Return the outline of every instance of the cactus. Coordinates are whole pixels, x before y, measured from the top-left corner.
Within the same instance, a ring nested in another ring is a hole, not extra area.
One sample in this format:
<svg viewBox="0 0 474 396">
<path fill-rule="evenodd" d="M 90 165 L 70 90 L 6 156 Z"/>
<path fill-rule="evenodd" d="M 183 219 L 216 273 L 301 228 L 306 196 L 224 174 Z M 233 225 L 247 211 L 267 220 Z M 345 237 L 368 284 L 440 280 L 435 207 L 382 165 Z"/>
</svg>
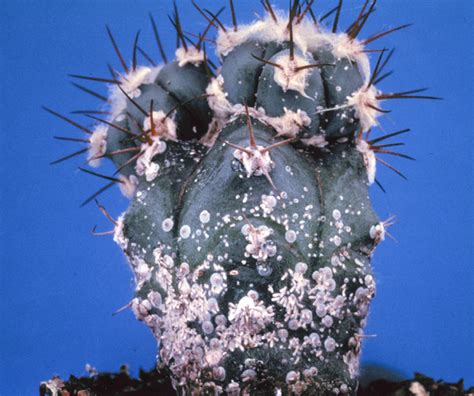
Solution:
<svg viewBox="0 0 474 396">
<path fill-rule="evenodd" d="M 356 391 L 360 349 L 369 306 L 376 290 L 370 262 L 375 246 L 384 239 L 390 221 L 380 221 L 371 206 L 367 188 L 375 181 L 376 161 L 401 173 L 380 157 L 380 153 L 412 158 L 390 150 L 400 143 L 386 143 L 386 139 L 409 131 L 405 130 L 372 137 L 383 111 L 380 102 L 394 98 L 437 98 L 418 94 L 421 90 L 384 94 L 375 85 L 385 78 L 384 69 L 392 53 L 385 50 L 379 51 L 375 67 L 371 70 L 366 45 L 408 25 L 378 33 L 364 40 L 357 39 L 376 3 L 367 1 L 347 31 L 337 32 L 342 3 L 319 20 L 315 17 L 310 0 L 303 4 L 293 0 L 287 12 L 280 12 L 264 0 L 265 16 L 247 25 L 238 25 L 232 0 L 230 4 L 233 24 L 227 28 L 216 15 L 193 3 L 209 24 L 195 42 L 184 32 L 176 5 L 171 20 L 179 37 L 175 60 L 167 62 L 153 17 L 150 21 L 165 64 L 158 67 L 134 40 L 132 66 L 126 64 L 109 29 L 108 33 L 125 72 L 111 70 L 111 78 L 71 75 L 75 78 L 106 82 L 111 89 L 107 98 L 83 86 L 77 87 L 107 102 L 105 110 L 83 112 L 96 123 L 89 129 L 52 110 L 46 110 L 88 133 L 87 139 L 56 137 L 88 144 L 87 148 L 60 159 L 56 163 L 88 151 L 88 165 L 97 166 L 102 158 L 110 158 L 118 169 L 111 177 L 83 167 L 84 172 L 107 179 L 107 185 L 85 201 L 89 202 L 116 183 L 131 200 L 129 208 L 116 221 L 99 202 L 99 209 L 114 223 L 113 237 L 127 256 L 136 281 L 136 294 L 128 306 L 151 330 L 159 343 L 159 361 L 171 370 L 174 387 L 180 394 L 275 395 L 296 395 L 351 394 Z M 217 29 L 216 50 L 220 66 L 209 59 L 206 50 L 207 32 Z M 137 52 L 152 62 L 150 66 L 137 65 Z M 334 21 L 329 31 L 321 23 L 333 13 Z"/>
</svg>

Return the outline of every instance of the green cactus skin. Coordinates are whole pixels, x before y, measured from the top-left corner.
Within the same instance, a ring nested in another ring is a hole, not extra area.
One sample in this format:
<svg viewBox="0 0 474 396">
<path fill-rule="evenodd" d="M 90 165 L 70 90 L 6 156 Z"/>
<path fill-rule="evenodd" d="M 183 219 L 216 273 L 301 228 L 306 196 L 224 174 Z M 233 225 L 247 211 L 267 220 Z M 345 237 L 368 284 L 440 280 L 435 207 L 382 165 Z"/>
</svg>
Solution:
<svg viewBox="0 0 474 396">
<path fill-rule="evenodd" d="M 149 322 L 154 331 L 162 336 L 161 356 L 179 376 L 195 364 L 198 376 L 204 361 L 214 363 L 214 375 L 225 380 L 215 382 L 242 384 L 242 375 L 256 376 L 247 387 L 250 394 L 274 394 L 274 388 L 268 389 L 268 376 L 273 377 L 277 388 L 308 388 L 305 394 L 335 387 L 349 390 L 354 387 L 360 331 L 375 287 L 368 260 L 376 242 L 370 235 L 371 226 L 380 222 L 372 210 L 367 195 L 366 170 L 360 154 L 352 143 L 332 145 L 322 151 L 285 145 L 271 151 L 275 169 L 282 168 L 284 172 L 272 172 L 272 181 L 279 189 L 275 191 L 263 176 L 248 177 L 235 166 L 234 151 L 225 141 L 245 145 L 249 138 L 245 119 L 239 118 L 221 132 L 218 139 L 203 159 L 198 153 L 189 156 L 184 167 L 172 167 L 154 182 L 141 184 L 132 205 L 123 217 L 123 234 L 116 238 L 127 246 L 125 250 L 136 272 L 146 274 L 137 278 L 139 286 L 133 307 L 138 317 Z M 257 145 L 265 147 L 274 143 L 274 130 L 256 122 L 254 129 Z M 187 393 L 205 386 L 200 379 L 185 386 Z M 252 235 L 263 240 L 252 244 Z M 167 324 L 157 328 L 157 320 Z M 170 190 L 170 179 L 177 181 Z M 257 376 L 259 366 L 265 370 Z"/>
<path fill-rule="evenodd" d="M 120 174 L 119 182 L 123 192 L 131 198 L 130 208 L 115 222 L 114 238 L 128 258 L 136 281 L 136 294 L 130 305 L 137 318 L 149 326 L 159 343 L 159 360 L 171 370 L 174 386 L 181 395 L 221 394 L 232 395 L 304 395 L 353 394 L 357 388 L 359 356 L 368 309 L 376 288 L 369 261 L 376 245 L 384 239 L 387 223 L 380 221 L 371 206 L 367 188 L 375 179 L 375 152 L 385 152 L 376 143 L 406 130 L 367 141 L 364 134 L 377 124 L 381 100 L 410 94 L 382 94 L 374 85 L 384 55 L 383 51 L 372 74 L 363 43 L 355 38 L 366 19 L 363 11 L 346 34 L 329 32 L 309 19 L 293 4 L 289 16 L 276 11 L 266 2 L 267 15 L 254 23 L 233 29 L 218 27 L 216 50 L 222 65 L 214 77 L 201 43 L 178 48 L 176 61 L 153 67 L 135 65 L 111 85 L 109 118 L 94 117 L 98 122 L 89 140 L 89 162 L 96 166 L 103 156 L 112 159 Z M 174 19 L 181 42 L 185 42 L 177 14 Z"/>
</svg>

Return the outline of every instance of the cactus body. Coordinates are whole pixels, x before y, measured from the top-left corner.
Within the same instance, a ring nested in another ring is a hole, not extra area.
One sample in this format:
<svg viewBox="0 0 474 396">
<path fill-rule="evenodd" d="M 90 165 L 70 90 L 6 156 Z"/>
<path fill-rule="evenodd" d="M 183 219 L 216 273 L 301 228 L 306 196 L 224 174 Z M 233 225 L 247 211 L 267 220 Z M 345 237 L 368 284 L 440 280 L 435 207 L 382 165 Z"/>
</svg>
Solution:
<svg viewBox="0 0 474 396">
<path fill-rule="evenodd" d="M 370 263 L 373 250 L 385 235 L 385 225 L 372 210 L 367 187 L 375 180 L 375 146 L 362 135 L 376 125 L 383 94 L 373 86 L 383 53 L 374 71 L 370 72 L 369 61 L 356 32 L 366 14 L 362 13 L 347 33 L 332 33 L 305 17 L 295 5 L 288 16 L 277 12 L 266 2 L 267 17 L 245 26 L 218 30 L 216 50 L 222 66 L 213 76 L 201 43 L 178 47 L 175 61 L 156 67 L 135 66 L 114 81 L 109 99 L 111 116 L 99 121 L 90 140 L 90 163 L 96 165 L 100 158 L 109 157 L 119 169 L 121 190 L 132 199 L 129 209 L 116 221 L 114 238 L 128 258 L 136 280 L 136 294 L 130 305 L 138 319 L 146 322 L 159 342 L 159 360 L 171 369 L 176 389 L 183 394 L 273 395 L 278 394 L 317 395 L 338 393 L 351 394 L 356 390 L 361 339 L 375 285 Z M 174 15 L 178 35 L 183 37 L 178 16 Z"/>
</svg>

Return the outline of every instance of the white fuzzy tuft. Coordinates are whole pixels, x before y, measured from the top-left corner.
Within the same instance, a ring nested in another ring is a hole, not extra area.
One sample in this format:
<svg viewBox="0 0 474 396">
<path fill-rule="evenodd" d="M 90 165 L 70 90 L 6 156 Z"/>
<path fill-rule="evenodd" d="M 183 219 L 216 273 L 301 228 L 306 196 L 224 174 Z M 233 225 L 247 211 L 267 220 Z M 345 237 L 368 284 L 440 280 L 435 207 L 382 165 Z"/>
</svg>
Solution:
<svg viewBox="0 0 474 396">
<path fill-rule="evenodd" d="M 193 65 L 197 66 L 204 62 L 205 57 L 204 52 L 192 46 L 187 49 L 181 47 L 177 49 L 175 54 L 179 66 L 182 67 L 189 63 L 193 64 Z"/>
<path fill-rule="evenodd" d="M 370 63 L 367 55 L 363 52 L 364 48 L 363 44 L 356 39 L 353 39 L 345 33 L 331 35 L 329 41 L 332 47 L 333 54 L 337 58 L 346 58 L 356 63 L 366 83 L 370 77 Z"/>
<path fill-rule="evenodd" d="M 383 222 L 379 223 L 371 226 L 369 233 L 370 236 L 374 241 L 376 245 L 385 240 L 386 230 L 385 226 Z"/>
<path fill-rule="evenodd" d="M 138 185 L 138 180 L 136 176 L 134 175 L 130 175 L 129 177 L 123 176 L 120 178 L 122 182 L 121 184 L 120 182 L 120 189 L 122 193 L 125 197 L 130 199 L 134 196 L 136 189 Z"/>
<path fill-rule="evenodd" d="M 240 161 L 243 165 L 247 174 L 247 177 L 255 176 L 268 175 L 271 170 L 274 166 L 274 162 L 271 160 L 270 156 L 269 151 L 261 152 L 265 148 L 261 146 L 254 147 L 256 148 L 248 147 L 247 146 L 247 150 L 251 151 L 252 154 L 239 150 L 234 150 L 234 157 Z"/>
<path fill-rule="evenodd" d="M 411 383 L 409 390 L 413 395 L 418 396 L 429 396 L 430 394 L 426 390 L 422 384 L 416 381 Z"/>
<path fill-rule="evenodd" d="M 280 117 L 272 117 L 266 116 L 263 108 L 260 108 L 256 118 L 265 123 L 273 127 L 277 132 L 278 136 L 296 137 L 299 132 L 303 127 L 307 127 L 311 124 L 311 120 L 305 111 L 299 109 L 295 112 L 284 107 L 284 114 Z"/>
<path fill-rule="evenodd" d="M 223 127 L 234 119 L 239 115 L 245 113 L 245 109 L 243 105 L 239 104 L 233 105 L 227 100 L 227 94 L 224 90 L 224 79 L 222 75 L 220 75 L 212 79 L 206 89 L 207 99 L 208 103 L 214 114 L 214 119 L 210 124 L 207 133 L 201 138 L 200 143 L 210 147 L 213 145 Z"/>
<path fill-rule="evenodd" d="M 65 385 L 63 381 L 58 377 L 53 377 L 53 378 L 47 381 L 43 381 L 40 385 L 44 385 L 51 393 L 52 396 L 58 396 L 59 394 L 63 394 L 64 387 Z"/>
<path fill-rule="evenodd" d="M 207 99 L 210 106 L 214 113 L 216 117 L 220 119 L 225 120 L 236 110 L 230 103 L 227 99 L 227 95 L 224 90 L 224 79 L 222 75 L 220 75 L 215 78 L 213 78 L 209 84 L 206 89 L 206 94 L 209 95 Z"/>
<path fill-rule="evenodd" d="M 141 94 L 140 85 L 149 84 L 153 83 L 162 67 L 158 66 L 153 68 L 140 66 L 134 70 L 130 70 L 130 72 L 120 77 L 120 86 L 130 97 L 135 98 L 139 97 Z M 112 118 L 116 117 L 123 112 L 126 107 L 128 99 L 126 97 L 116 84 L 110 85 L 109 94 L 109 100 L 111 108 Z"/>
<path fill-rule="evenodd" d="M 371 128 L 378 125 L 377 119 L 380 114 L 374 107 L 379 108 L 379 102 L 377 98 L 379 91 L 373 86 L 367 88 L 363 87 L 347 98 L 347 106 L 354 107 L 356 116 L 359 120 L 362 131 L 367 131 Z"/>
<path fill-rule="evenodd" d="M 105 154 L 107 146 L 107 127 L 104 125 L 100 125 L 95 128 L 93 133 L 89 138 L 90 144 L 88 154 L 88 162 L 90 166 L 94 167 L 98 167 L 101 162 L 101 158 L 96 158 Z"/>
<path fill-rule="evenodd" d="M 123 233 L 124 219 L 125 214 L 123 214 L 117 219 L 117 223 L 115 227 L 114 232 L 113 240 L 120 246 L 122 250 L 126 250 L 128 246 L 128 240 L 124 235 Z"/>
<path fill-rule="evenodd" d="M 298 92 L 303 96 L 311 99 L 305 92 L 308 76 L 311 72 L 311 69 L 305 69 L 298 71 L 297 68 L 302 66 L 306 66 L 310 63 L 301 57 L 296 57 L 292 61 L 289 56 L 285 54 L 278 57 L 273 61 L 282 67 L 274 67 L 274 81 L 286 92 L 289 90 L 293 90 Z"/>
<path fill-rule="evenodd" d="M 161 138 L 167 140 L 171 140 L 176 141 L 177 137 L 177 131 L 176 124 L 171 117 L 166 117 L 166 114 L 161 110 L 157 112 L 153 110 L 153 123 L 156 134 Z M 145 118 L 143 128 L 146 132 L 147 131 L 151 130 L 151 117 L 149 116 Z"/>
<path fill-rule="evenodd" d="M 227 32 L 219 30 L 216 42 L 216 51 L 221 56 L 225 56 L 235 48 L 247 41 L 255 37 L 263 37 L 263 33 L 268 29 L 269 22 L 273 23 L 268 17 L 264 20 L 258 21 L 245 25 L 239 25 L 238 31 L 234 31 L 233 29 L 227 29 Z M 279 30 L 277 25 L 274 24 L 275 29 L 275 33 Z"/>
<path fill-rule="evenodd" d="M 376 157 L 374 152 L 366 141 L 362 139 L 358 139 L 356 146 L 357 150 L 362 154 L 364 162 L 366 168 L 369 185 L 373 184 L 375 180 L 376 172 Z"/>
<path fill-rule="evenodd" d="M 275 10 L 276 18 L 275 22 L 270 15 L 266 15 L 264 18 L 245 25 L 239 25 L 238 32 L 232 29 L 228 29 L 224 32 L 220 30 L 216 42 L 217 53 L 221 56 L 225 56 L 231 51 L 238 46 L 249 40 L 254 40 L 262 43 L 275 42 L 282 43 L 289 40 L 288 17 L 286 13 Z M 327 42 L 325 35 L 327 34 L 316 28 L 312 22 L 305 20 L 300 23 L 293 25 L 294 41 L 296 46 L 304 52 L 318 48 Z"/>
</svg>

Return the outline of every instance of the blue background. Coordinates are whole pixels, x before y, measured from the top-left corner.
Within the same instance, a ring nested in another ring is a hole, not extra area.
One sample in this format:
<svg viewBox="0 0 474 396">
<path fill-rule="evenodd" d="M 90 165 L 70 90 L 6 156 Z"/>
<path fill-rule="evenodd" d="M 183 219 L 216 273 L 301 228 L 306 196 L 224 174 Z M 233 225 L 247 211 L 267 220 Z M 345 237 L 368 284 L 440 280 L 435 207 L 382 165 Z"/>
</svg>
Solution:
<svg viewBox="0 0 474 396">
<path fill-rule="evenodd" d="M 112 317 L 112 312 L 127 303 L 132 293 L 131 274 L 119 248 L 108 238 L 92 238 L 90 231 L 95 223 L 105 230 L 109 226 L 93 204 L 80 210 L 79 203 L 103 183 L 77 171 L 83 157 L 56 167 L 48 166 L 48 162 L 76 149 L 76 144 L 51 140 L 54 134 L 81 137 L 79 132 L 42 111 L 40 105 L 50 106 L 60 111 L 95 108 L 97 101 L 74 89 L 67 81 L 67 72 L 107 76 L 106 61 L 113 61 L 118 66 L 103 26 L 110 23 L 118 41 L 130 60 L 134 33 L 142 27 L 142 46 L 157 57 L 146 13 L 154 12 L 170 57 L 175 41 L 166 14 L 172 11 L 171 1 L 57 1 L 2 1 L 0 17 L 1 44 L 0 113 L 1 124 L 0 251 L 1 272 L 0 395 L 32 395 L 37 393 L 38 383 L 54 374 L 83 374 L 86 362 L 102 370 L 115 370 L 123 363 L 128 363 L 135 373 L 140 366 L 150 368 L 154 362 L 155 342 L 148 330 L 128 312 Z M 413 132 L 405 137 L 407 152 L 418 158 L 416 163 L 393 159 L 393 163 L 407 174 L 410 180 L 406 182 L 386 169 L 380 169 L 378 177 L 388 190 L 386 195 L 372 188 L 374 205 L 383 219 L 395 213 L 398 223 L 389 230 L 399 242 L 387 240 L 376 251 L 374 265 L 378 281 L 378 294 L 372 307 L 367 333 L 378 335 L 364 342 L 363 361 L 384 364 L 408 376 L 417 370 L 438 378 L 455 381 L 464 376 L 468 385 L 474 385 L 473 348 L 473 177 L 472 156 L 473 110 L 472 47 L 473 1 L 445 0 L 380 1 L 377 12 L 363 31 L 363 36 L 407 22 L 416 22 L 415 26 L 386 38 L 380 46 L 397 47 L 391 66 L 397 72 L 380 86 L 387 91 L 406 90 L 430 85 L 432 93 L 446 98 L 443 102 L 393 101 L 385 103 L 393 112 L 381 120 L 387 132 L 411 126 Z M 204 24 L 188 1 L 179 1 L 186 29 L 203 30 Z M 115 217 L 128 205 L 118 191 L 109 191 L 100 199 Z M 251 19 L 258 2 L 236 0 L 239 19 L 247 21 Z M 363 1 L 346 1 L 341 24 L 346 26 Z M 315 9 L 321 14 L 337 2 L 317 0 Z M 217 9 L 211 0 L 201 0 L 202 5 Z"/>
</svg>

